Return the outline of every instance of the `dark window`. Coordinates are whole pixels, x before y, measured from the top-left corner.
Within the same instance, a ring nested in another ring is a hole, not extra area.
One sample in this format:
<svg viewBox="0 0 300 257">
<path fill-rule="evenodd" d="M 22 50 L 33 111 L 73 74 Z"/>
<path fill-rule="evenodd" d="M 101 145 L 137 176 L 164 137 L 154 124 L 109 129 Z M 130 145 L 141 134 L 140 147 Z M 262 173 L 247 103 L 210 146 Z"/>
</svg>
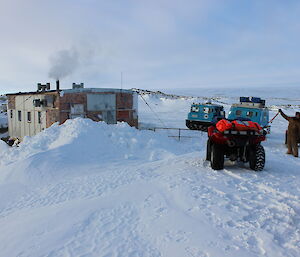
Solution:
<svg viewBox="0 0 300 257">
<path fill-rule="evenodd" d="M 12 120 L 13 116 L 13 110 L 10 110 L 10 117 Z"/>
<path fill-rule="evenodd" d="M 247 111 L 247 116 L 250 117 L 254 116 L 253 115 L 253 112 L 249 111 L 248 113 Z"/>
<path fill-rule="evenodd" d="M 21 121 L 22 121 L 22 116 L 21 118 L 22 114 L 21 111 L 18 111 L 18 120 Z"/>
<path fill-rule="evenodd" d="M 242 110 L 237 110 L 236 113 L 237 116 L 240 116 L 242 112 L 240 111 Z"/>
<path fill-rule="evenodd" d="M 41 124 L 41 112 L 38 112 L 38 123 Z"/>
<path fill-rule="evenodd" d="M 27 121 L 30 122 L 31 122 L 31 112 L 27 112 Z"/>
</svg>

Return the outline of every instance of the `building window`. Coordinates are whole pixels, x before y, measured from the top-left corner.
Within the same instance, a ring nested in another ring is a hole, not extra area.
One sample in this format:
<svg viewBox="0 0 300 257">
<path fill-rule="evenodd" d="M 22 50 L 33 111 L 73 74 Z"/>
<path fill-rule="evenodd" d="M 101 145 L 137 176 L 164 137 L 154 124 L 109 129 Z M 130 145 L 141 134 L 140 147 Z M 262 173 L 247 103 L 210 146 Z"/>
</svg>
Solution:
<svg viewBox="0 0 300 257">
<path fill-rule="evenodd" d="M 41 124 L 41 112 L 38 112 L 38 123 Z"/>
<path fill-rule="evenodd" d="M 12 120 L 13 116 L 13 110 L 10 110 L 10 117 Z"/>
<path fill-rule="evenodd" d="M 21 121 L 22 121 L 22 116 L 21 118 L 22 114 L 21 111 L 18 111 L 18 120 Z"/>
<path fill-rule="evenodd" d="M 27 112 L 27 122 L 31 122 L 31 112 Z"/>
</svg>

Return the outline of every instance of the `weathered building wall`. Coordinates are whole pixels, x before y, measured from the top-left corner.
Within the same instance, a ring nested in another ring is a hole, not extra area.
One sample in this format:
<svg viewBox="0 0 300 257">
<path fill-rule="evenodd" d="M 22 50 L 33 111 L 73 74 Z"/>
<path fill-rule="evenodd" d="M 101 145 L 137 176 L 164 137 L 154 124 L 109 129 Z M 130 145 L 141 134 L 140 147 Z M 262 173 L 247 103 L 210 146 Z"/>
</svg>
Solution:
<svg viewBox="0 0 300 257">
<path fill-rule="evenodd" d="M 87 111 L 86 116 L 88 118 L 92 119 L 92 120 L 97 122 L 99 121 L 103 121 L 103 116 L 101 111 Z"/>
<path fill-rule="evenodd" d="M 118 121 L 123 121 L 132 126 L 138 127 L 137 104 L 137 95 L 133 93 L 124 92 L 120 90 L 98 89 L 82 89 L 78 90 L 62 90 L 61 92 L 53 91 L 25 93 L 21 93 L 8 95 L 8 113 L 9 133 L 10 137 L 15 137 L 21 139 L 25 136 L 33 136 L 58 121 L 61 125 L 68 119 L 78 117 L 89 118 L 95 121 L 104 121 L 110 124 L 114 124 Z M 39 107 L 35 107 L 33 103 L 34 100 L 46 101 L 46 105 Z"/>
<path fill-rule="evenodd" d="M 59 109 L 50 109 L 46 111 L 46 126 L 47 128 L 51 126 L 54 123 L 59 121 L 60 119 L 60 114 L 59 116 L 60 112 Z"/>
<path fill-rule="evenodd" d="M 109 124 L 115 124 L 117 123 L 116 112 L 116 94 L 114 93 L 107 92 L 103 93 L 88 93 L 87 96 L 87 107 L 88 115 L 91 117 L 92 114 L 97 116 L 100 120 L 104 121 Z"/>
<path fill-rule="evenodd" d="M 134 101 L 137 100 L 134 98 L 138 96 L 137 95 L 133 93 L 124 93 L 120 92 L 122 93 L 117 93 L 117 121 L 122 121 L 126 122 L 131 126 L 138 127 L 138 121 L 137 110 L 136 110 Z"/>
<path fill-rule="evenodd" d="M 10 95 L 7 97 L 8 103 L 8 109 L 15 109 L 15 100 L 16 96 L 14 95 Z"/>
<path fill-rule="evenodd" d="M 48 121 L 47 120 L 47 110 L 55 110 L 59 100 L 56 93 L 48 92 L 46 93 L 38 93 L 24 94 L 8 95 L 8 114 L 9 136 L 12 137 L 21 139 L 25 136 L 32 136 L 40 132 L 44 129 L 50 126 L 53 122 Z M 47 107 L 35 107 L 33 103 L 34 100 L 47 100 Z M 52 121 L 53 121 L 53 114 L 49 116 L 51 116 Z"/>
<path fill-rule="evenodd" d="M 75 92 L 65 93 L 61 96 L 60 101 L 60 123 L 64 123 L 68 119 L 73 117 L 70 116 L 79 117 L 86 117 L 91 119 L 95 121 L 104 121 L 109 124 L 113 124 L 119 121 L 126 121 L 129 125 L 137 127 L 138 123 L 137 110 L 133 109 L 134 107 L 134 98 L 133 94 L 129 93 L 118 93 L 106 91 L 107 92 L 95 92 L 87 90 L 84 92 Z M 75 110 L 77 105 L 83 105 L 83 113 L 78 113 L 72 114 L 72 109 Z"/>
<path fill-rule="evenodd" d="M 59 119 L 60 124 L 64 123 L 67 119 L 72 118 L 70 117 L 71 109 L 72 105 L 79 104 L 83 105 L 83 109 L 84 113 L 82 113 L 83 117 L 85 117 L 86 109 L 86 104 L 87 98 L 85 93 L 64 93 L 61 97 L 60 95 L 59 108 L 60 111 L 59 116 L 60 116 Z"/>
</svg>

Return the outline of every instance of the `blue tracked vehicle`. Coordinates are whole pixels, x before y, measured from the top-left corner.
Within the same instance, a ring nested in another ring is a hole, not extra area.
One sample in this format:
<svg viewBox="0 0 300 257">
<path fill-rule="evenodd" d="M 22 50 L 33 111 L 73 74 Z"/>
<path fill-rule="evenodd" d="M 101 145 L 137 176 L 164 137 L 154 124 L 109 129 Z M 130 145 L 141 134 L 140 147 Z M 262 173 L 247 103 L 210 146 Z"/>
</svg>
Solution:
<svg viewBox="0 0 300 257">
<path fill-rule="evenodd" d="M 236 104 L 232 104 L 228 114 L 228 120 L 250 120 L 254 122 L 256 122 L 262 127 L 269 131 L 269 125 L 268 127 L 269 119 L 269 110 L 265 105 L 265 100 L 262 99 L 258 97 L 240 97 L 240 103 Z"/>
<path fill-rule="evenodd" d="M 198 104 L 194 103 L 191 105 L 191 109 L 186 120 L 186 125 L 189 129 L 194 130 L 208 131 L 207 130 L 207 128 L 212 125 L 219 119 L 225 118 L 225 114 L 223 106 L 215 104 L 208 103 L 204 104 Z"/>
</svg>

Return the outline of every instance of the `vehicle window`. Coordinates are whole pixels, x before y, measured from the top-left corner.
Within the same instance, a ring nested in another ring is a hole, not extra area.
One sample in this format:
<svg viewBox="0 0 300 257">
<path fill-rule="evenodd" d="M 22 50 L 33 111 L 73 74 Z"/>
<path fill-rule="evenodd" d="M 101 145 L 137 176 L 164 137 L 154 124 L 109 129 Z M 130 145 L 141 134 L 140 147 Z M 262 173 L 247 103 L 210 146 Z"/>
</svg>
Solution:
<svg viewBox="0 0 300 257">
<path fill-rule="evenodd" d="M 199 107 L 197 106 L 193 106 L 191 109 L 192 112 L 199 112 Z"/>
<path fill-rule="evenodd" d="M 253 116 L 253 112 L 252 111 L 248 111 L 246 114 L 246 116 L 251 117 Z"/>
<path fill-rule="evenodd" d="M 204 113 L 209 113 L 209 109 L 210 110 L 208 107 L 204 107 L 203 110 Z"/>
<path fill-rule="evenodd" d="M 239 116 L 242 114 L 241 110 L 236 110 L 236 115 Z"/>
</svg>

